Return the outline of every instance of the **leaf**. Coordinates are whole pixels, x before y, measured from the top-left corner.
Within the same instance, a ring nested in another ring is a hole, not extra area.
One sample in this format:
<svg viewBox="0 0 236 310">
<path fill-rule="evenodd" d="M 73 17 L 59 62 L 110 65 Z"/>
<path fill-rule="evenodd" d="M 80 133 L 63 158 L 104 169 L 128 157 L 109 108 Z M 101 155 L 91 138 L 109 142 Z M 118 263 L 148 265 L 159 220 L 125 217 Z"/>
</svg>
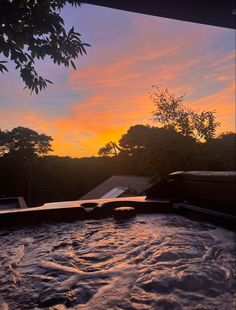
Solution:
<svg viewBox="0 0 236 310">
<path fill-rule="evenodd" d="M 0 31 L 0 51 L 5 57 L 10 59 L 14 62 L 15 68 L 19 73 L 27 88 L 34 92 L 38 93 L 46 87 L 48 83 L 53 84 L 53 82 L 44 79 L 40 80 L 39 76 L 34 67 L 34 61 L 44 59 L 47 57 L 51 58 L 54 63 L 60 65 L 64 64 L 67 67 L 71 67 L 76 71 L 75 59 L 81 55 L 86 54 L 85 47 L 90 46 L 87 42 L 83 44 L 80 38 L 80 33 L 76 32 L 74 26 L 69 30 L 65 29 L 64 22 L 60 12 L 66 3 L 79 5 L 82 1 L 74 0 L 70 0 L 32 1 L 26 0 L 0 1 L 1 12 L 0 14 L 4 21 L 2 29 Z M 3 73 L 8 70 L 4 64 L 8 61 L 0 61 L 0 71 Z M 11 18 L 7 19 L 9 13 L 9 5 L 11 8 Z M 42 3 L 46 2 L 46 6 Z"/>
<path fill-rule="evenodd" d="M 0 64 L 0 70 L 3 74 L 3 71 L 7 71 L 8 73 L 8 70 L 4 65 Z"/>
<path fill-rule="evenodd" d="M 45 79 L 46 82 L 52 84 L 53 84 L 53 82 L 49 80 Z"/>
<path fill-rule="evenodd" d="M 75 71 L 76 69 L 76 67 L 73 61 L 71 60 L 70 62 L 72 66 L 74 69 Z"/>
<path fill-rule="evenodd" d="M 70 37 L 72 33 L 73 35 L 74 31 L 74 26 L 69 30 L 68 35 L 68 37 Z"/>
<path fill-rule="evenodd" d="M 87 53 L 82 43 L 81 47 L 82 51 L 87 55 Z"/>
</svg>

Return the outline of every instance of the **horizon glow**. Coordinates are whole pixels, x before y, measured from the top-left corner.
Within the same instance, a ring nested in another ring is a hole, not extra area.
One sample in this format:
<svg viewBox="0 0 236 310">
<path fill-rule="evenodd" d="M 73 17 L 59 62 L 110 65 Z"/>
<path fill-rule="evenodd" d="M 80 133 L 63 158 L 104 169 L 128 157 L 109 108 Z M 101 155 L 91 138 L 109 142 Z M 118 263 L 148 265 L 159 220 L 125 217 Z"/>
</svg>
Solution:
<svg viewBox="0 0 236 310">
<path fill-rule="evenodd" d="M 8 64 L 9 73 L 0 74 L 1 89 L 0 104 L 0 128 L 4 130 L 19 126 L 24 126 L 53 137 L 53 155 L 77 157 L 90 156 L 95 156 L 100 148 L 110 140 L 118 141 L 131 125 L 146 124 L 155 125 L 151 120 L 151 113 L 154 107 L 149 95 L 153 85 L 163 88 L 168 88 L 178 95 L 186 94 L 185 105 L 198 111 L 207 110 L 215 110 L 217 120 L 222 124 L 217 133 L 229 131 L 235 131 L 235 43 L 234 30 L 179 21 L 110 9 L 89 5 L 84 5 L 78 8 L 68 6 L 64 8 L 62 13 L 67 29 L 75 25 L 75 30 L 81 33 L 82 41 L 92 44 L 87 50 L 88 55 L 82 57 L 76 62 L 77 70 L 60 67 L 51 63 L 48 59 L 39 62 L 37 66 L 40 74 L 55 83 L 38 95 L 30 95 L 28 90 L 23 90 L 24 85 L 12 64 Z"/>
</svg>

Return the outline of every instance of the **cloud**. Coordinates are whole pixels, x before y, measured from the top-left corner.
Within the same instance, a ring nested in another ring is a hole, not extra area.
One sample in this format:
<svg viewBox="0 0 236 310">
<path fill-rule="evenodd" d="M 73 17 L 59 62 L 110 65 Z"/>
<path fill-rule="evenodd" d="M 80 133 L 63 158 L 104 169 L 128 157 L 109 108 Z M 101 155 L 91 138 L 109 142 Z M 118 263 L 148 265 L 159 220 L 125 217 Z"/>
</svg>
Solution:
<svg viewBox="0 0 236 310">
<path fill-rule="evenodd" d="M 233 118 L 234 106 L 234 46 L 228 43 L 233 36 L 229 30 L 174 21 L 137 14 L 125 13 L 88 7 L 81 10 L 77 15 L 73 13 L 71 23 L 81 19 L 83 25 L 82 29 L 91 40 L 92 47 L 88 50 L 88 56 L 80 59 L 78 69 L 74 71 L 54 66 L 46 62 L 39 69 L 56 83 L 47 89 L 44 94 L 30 96 L 25 91 L 19 90 L 19 81 L 11 74 L 5 82 L 0 103 L 0 128 L 4 129 L 16 126 L 25 126 L 50 135 L 54 138 L 54 153 L 60 155 L 68 155 L 76 157 L 95 155 L 100 147 L 110 140 L 118 141 L 120 137 L 131 125 L 150 122 L 153 105 L 149 97 L 149 93 L 153 84 L 163 88 L 167 87 L 180 96 L 187 91 L 186 102 L 191 107 L 202 110 L 217 110 L 217 118 L 222 124 L 221 131 L 234 130 L 235 126 Z M 109 16 L 109 25 L 106 17 Z"/>
<path fill-rule="evenodd" d="M 235 106 L 235 84 L 233 83 L 226 88 L 222 90 L 205 97 L 197 99 L 192 102 L 193 107 L 197 110 L 207 110 L 216 111 L 216 115 L 217 119 L 221 124 L 221 128 L 218 128 L 218 133 L 222 132 L 231 131 L 235 131 L 235 117 L 236 113 Z"/>
</svg>

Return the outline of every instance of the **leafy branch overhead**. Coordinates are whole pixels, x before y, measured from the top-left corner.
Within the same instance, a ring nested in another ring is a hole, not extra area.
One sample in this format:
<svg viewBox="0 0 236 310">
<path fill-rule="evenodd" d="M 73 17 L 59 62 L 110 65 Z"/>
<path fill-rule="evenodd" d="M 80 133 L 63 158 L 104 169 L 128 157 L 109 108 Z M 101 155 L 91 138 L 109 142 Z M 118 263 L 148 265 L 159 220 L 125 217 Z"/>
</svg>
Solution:
<svg viewBox="0 0 236 310">
<path fill-rule="evenodd" d="M 52 82 L 40 76 L 35 68 L 35 59 L 41 60 L 48 56 L 56 65 L 63 65 L 66 67 L 72 66 L 76 70 L 74 60 L 86 53 L 86 47 L 91 45 L 81 42 L 80 34 L 75 31 L 73 26 L 67 33 L 65 29 L 64 21 L 60 15 L 61 10 L 66 4 L 70 4 L 74 6 L 80 6 L 82 1 L 70 0 L 45 0 L 41 1 L 35 0 L 1 0 L 0 5 L 0 54 L 1 54 L 15 63 L 15 67 L 19 73 L 27 88 L 32 92 L 37 93 L 48 86 L 46 85 Z M 0 70 L 3 74 L 7 70 L 6 61 L 0 61 Z"/>
</svg>

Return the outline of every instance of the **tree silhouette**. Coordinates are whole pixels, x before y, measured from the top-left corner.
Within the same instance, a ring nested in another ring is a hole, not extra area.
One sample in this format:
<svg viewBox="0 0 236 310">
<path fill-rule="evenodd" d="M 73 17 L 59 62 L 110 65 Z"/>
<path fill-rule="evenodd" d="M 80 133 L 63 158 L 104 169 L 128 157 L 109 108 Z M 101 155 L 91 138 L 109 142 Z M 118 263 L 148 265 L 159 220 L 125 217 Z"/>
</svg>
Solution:
<svg viewBox="0 0 236 310">
<path fill-rule="evenodd" d="M 191 109 L 185 107 L 183 103 L 185 94 L 181 96 L 177 96 L 169 91 L 169 89 L 161 89 L 155 86 L 153 91 L 152 91 L 150 96 L 155 106 L 155 110 L 153 112 L 153 120 L 165 128 L 171 128 L 179 132 L 185 136 L 191 136 L 198 141 L 208 141 L 214 137 L 217 127 L 221 124 L 218 122 L 216 122 L 215 111 L 203 111 L 199 113 L 196 112 Z"/>
<path fill-rule="evenodd" d="M 47 154 L 52 151 L 51 147 L 51 143 L 52 139 L 51 137 L 44 134 L 40 134 L 33 130 L 28 128 L 22 127 L 17 127 L 9 131 L 0 131 L 0 155 L 16 156 L 23 159 L 28 159 L 42 156 Z"/>
<path fill-rule="evenodd" d="M 11 167 L 12 171 L 9 169 L 6 173 L 7 177 L 10 173 L 10 175 L 14 180 L 18 180 L 17 184 L 15 185 L 16 189 L 20 189 L 20 196 L 24 195 L 25 198 L 28 205 L 32 205 L 32 184 L 33 186 L 32 177 L 34 174 L 35 159 L 43 156 L 48 154 L 51 150 L 51 144 L 52 138 L 44 134 L 40 134 L 33 130 L 28 128 L 22 127 L 17 127 L 9 131 L 0 131 L 0 155 L 5 159 L 7 164 Z"/>
<path fill-rule="evenodd" d="M 119 154 L 117 153 L 119 153 L 121 149 L 118 145 L 118 144 L 112 141 L 111 141 L 109 142 L 105 145 L 106 146 L 100 148 L 98 152 L 98 155 L 101 156 L 115 156 Z"/>
<path fill-rule="evenodd" d="M 4 155 L 6 153 L 7 153 L 8 150 L 6 145 L 7 141 L 7 137 L 6 132 L 2 131 L 1 130 L 0 128 L 0 157 Z"/>
<path fill-rule="evenodd" d="M 155 132 L 154 127 L 147 126 L 143 125 L 134 125 L 136 126 L 132 126 L 128 129 L 127 133 L 123 134 L 120 140 L 119 141 L 119 145 L 122 149 L 124 151 L 131 155 L 137 154 L 140 151 L 145 150 L 148 146 L 153 144 L 154 142 L 155 144 Z"/>
<path fill-rule="evenodd" d="M 236 133 L 230 132 L 226 132 L 211 140 L 207 143 L 201 144 L 201 155 L 202 159 L 201 159 L 203 170 L 236 170 Z"/>
<path fill-rule="evenodd" d="M 118 144 L 125 150 L 138 162 L 139 171 L 143 174 L 152 176 L 155 180 L 167 174 L 176 170 L 186 170 L 196 168 L 197 160 L 198 146 L 196 141 L 191 137 L 182 135 L 171 128 L 160 128 L 141 125 L 137 125 L 129 128 L 126 134 L 123 135 Z"/>
<path fill-rule="evenodd" d="M 47 155 L 50 147 L 37 148 L 38 132 L 36 138 L 32 138 L 35 134 L 33 130 L 26 128 L 14 130 L 15 134 L 10 136 L 10 131 L 0 131 L 0 197 L 23 196 L 29 206 L 41 205 L 46 202 L 55 201 L 76 200 L 83 195 L 113 175 L 119 174 L 128 175 L 142 175 L 149 176 L 155 181 L 169 173 L 178 170 L 236 170 L 236 133 L 225 133 L 204 143 L 198 142 L 189 136 L 185 136 L 171 129 L 162 128 L 140 125 L 129 127 L 127 132 L 122 135 L 118 145 L 120 151 L 114 156 L 106 156 L 82 158 L 75 158 Z M 44 139 L 46 145 L 52 141 L 50 137 Z M 23 134 L 29 138 L 19 139 Z M 24 145 L 28 146 L 29 152 L 25 151 Z M 16 135 L 16 130 L 22 132 Z"/>
<path fill-rule="evenodd" d="M 216 121 L 215 112 L 207 111 L 203 111 L 198 114 L 197 113 L 193 113 L 193 123 L 194 125 L 193 130 L 195 139 L 198 141 L 204 140 L 204 141 L 208 142 L 214 138 L 216 130 L 220 123 Z"/>
<path fill-rule="evenodd" d="M 44 0 L 40 1 L 34 0 L 27 1 L 23 0 L 1 0 L 0 5 L 0 54 L 2 54 L 7 58 L 11 59 L 15 64 L 15 68 L 20 71 L 20 75 L 26 86 L 31 92 L 35 92 L 36 94 L 47 86 L 47 83 L 53 83 L 39 75 L 35 68 L 35 59 L 43 59 L 47 56 L 56 64 L 60 65 L 62 64 L 67 67 L 71 65 L 76 70 L 73 60 L 86 53 L 85 47 L 90 45 L 81 41 L 80 34 L 74 31 L 74 27 L 66 32 L 63 19 L 60 15 L 61 10 L 67 3 L 76 6 L 81 5 L 81 1 L 75 0 Z M 8 71 L 6 65 L 6 61 L 0 61 L 0 72 Z"/>
</svg>

